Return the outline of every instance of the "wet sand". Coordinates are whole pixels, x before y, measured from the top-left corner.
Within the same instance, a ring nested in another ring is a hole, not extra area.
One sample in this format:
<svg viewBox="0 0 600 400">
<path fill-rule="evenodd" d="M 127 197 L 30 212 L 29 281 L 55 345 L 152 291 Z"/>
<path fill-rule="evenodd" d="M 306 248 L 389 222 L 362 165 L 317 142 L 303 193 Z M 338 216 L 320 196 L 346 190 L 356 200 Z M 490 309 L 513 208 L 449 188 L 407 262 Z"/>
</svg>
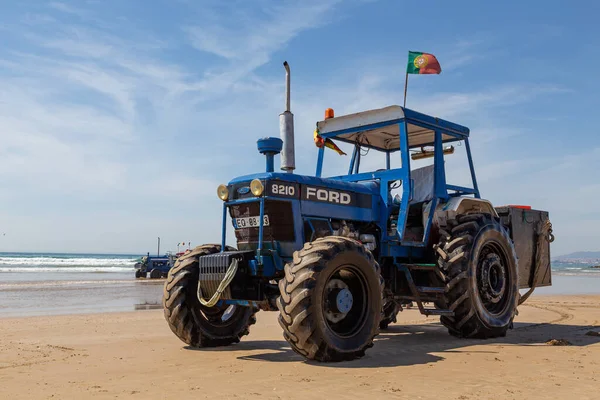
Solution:
<svg viewBox="0 0 600 400">
<path fill-rule="evenodd" d="M 63 279 L 59 279 L 39 281 L 0 281 L 0 318 L 8 317 L 92 313 L 130 311 L 160 308 L 164 279 L 135 279 L 118 274 L 107 276 L 103 274 L 86 274 L 78 277 L 71 275 Z"/>
<path fill-rule="evenodd" d="M 165 280 L 135 279 L 132 273 L 78 273 L 64 274 L 56 273 L 43 275 L 33 274 L 0 274 L 0 318 L 9 317 L 53 315 L 84 313 L 122 312 L 161 308 L 162 286 Z M 592 275 L 588 276 L 580 274 L 572 276 L 556 274 L 553 278 L 553 286 L 536 289 L 537 295 L 587 295 L 600 293 L 600 277 Z"/>
<path fill-rule="evenodd" d="M 544 399 L 551 398 L 600 399 L 600 337 L 586 334 L 600 331 L 600 296 L 550 296 L 534 295 L 521 309 L 514 328 L 505 338 L 484 341 L 456 339 L 448 335 L 435 318 L 425 318 L 412 309 L 401 313 L 399 322 L 378 337 L 375 345 L 361 360 L 334 364 L 317 364 L 306 362 L 292 352 L 283 339 L 274 313 L 259 312 L 257 323 L 240 343 L 227 348 L 208 350 L 189 349 L 172 334 L 164 321 L 161 310 L 96 314 L 7 318 L 0 320 L 0 399 L 88 398 L 191 399 L 333 399 L 344 398 L 469 399 Z M 567 347 L 547 344 L 552 338 L 571 342 Z"/>
</svg>

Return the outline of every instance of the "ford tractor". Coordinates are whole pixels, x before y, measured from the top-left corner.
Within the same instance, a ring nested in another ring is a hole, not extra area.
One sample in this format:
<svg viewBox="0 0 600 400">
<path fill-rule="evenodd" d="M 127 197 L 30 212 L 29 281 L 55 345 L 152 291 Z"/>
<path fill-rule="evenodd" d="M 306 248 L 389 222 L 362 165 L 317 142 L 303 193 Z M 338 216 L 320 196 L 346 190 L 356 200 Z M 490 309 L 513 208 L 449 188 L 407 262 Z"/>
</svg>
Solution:
<svg viewBox="0 0 600 400">
<path fill-rule="evenodd" d="M 221 243 L 201 245 L 177 259 L 165 282 L 163 300 L 165 320 L 176 336 L 190 346 L 200 348 L 231 345 L 247 335 L 258 310 L 277 312 L 284 338 L 294 351 L 306 359 L 327 362 L 359 359 L 374 343 L 374 338 L 396 320 L 397 313 L 412 304 L 425 316 L 438 316 L 451 335 L 462 338 L 492 338 L 504 336 L 512 326 L 518 307 L 536 287 L 551 285 L 550 243 L 553 239 L 548 213 L 519 205 L 496 207 L 480 196 L 469 142 L 470 132 L 467 127 L 396 105 L 337 117 L 329 108 L 324 119 L 317 122 L 314 137 L 318 152 L 315 176 L 295 175 L 293 115 L 290 110 L 290 69 L 286 62 L 286 109 L 280 116 L 280 136 L 257 140 L 258 151 L 266 157 L 266 172 L 236 177 L 216 190 L 223 203 Z M 447 181 L 445 159 L 454 152 L 454 146 L 461 146 L 468 164 L 467 185 L 460 186 Z M 349 160 L 341 175 L 322 177 L 326 155 L 335 155 L 334 163 Z M 335 142 L 349 144 L 354 151 L 346 157 L 337 156 L 329 147 L 339 150 Z M 368 151 L 381 156 L 382 165 L 374 166 L 364 161 Z M 228 227 L 235 230 L 236 247 L 226 244 Z M 274 157 L 280 153 L 281 172 L 275 172 Z"/>
</svg>

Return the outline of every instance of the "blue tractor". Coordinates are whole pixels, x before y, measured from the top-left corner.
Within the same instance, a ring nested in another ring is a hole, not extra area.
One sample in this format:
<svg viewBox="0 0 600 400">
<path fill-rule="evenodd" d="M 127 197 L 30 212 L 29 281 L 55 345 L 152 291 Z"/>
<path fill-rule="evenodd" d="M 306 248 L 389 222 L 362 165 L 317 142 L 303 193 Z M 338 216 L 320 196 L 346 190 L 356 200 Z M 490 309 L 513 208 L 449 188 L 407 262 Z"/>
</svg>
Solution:
<svg viewBox="0 0 600 400">
<path fill-rule="evenodd" d="M 173 266 L 177 257 L 170 253 L 168 253 L 163 256 L 158 255 L 152 257 L 149 253 L 145 256 L 141 257 L 140 261 L 134 265 L 135 271 L 135 278 L 145 278 L 149 276 L 152 279 L 159 279 L 167 276 L 168 272 Z"/>
<path fill-rule="evenodd" d="M 222 243 L 201 245 L 179 258 L 169 272 L 164 288 L 163 303 L 165 318 L 175 335 L 192 347 L 224 346 L 235 343 L 248 333 L 258 310 L 277 311 L 284 337 L 294 351 L 307 359 L 325 362 L 359 359 L 374 344 L 374 336 L 391 324 L 405 305 L 416 304 L 422 314 L 439 316 L 449 333 L 458 337 L 489 338 L 504 336 L 513 323 L 518 307 L 536 287 L 551 285 L 550 242 L 553 238 L 547 212 L 524 206 L 495 207 L 480 196 L 469 145 L 469 128 L 396 105 L 335 118 L 329 108 L 325 119 L 316 123 L 315 140 L 319 148 L 315 176 L 295 175 L 293 116 L 290 110 L 290 67 L 286 64 L 286 111 L 280 115 L 281 138 L 258 139 L 258 151 L 266 156 L 266 172 L 238 177 L 216 190 L 223 203 Z M 328 145 L 333 140 L 354 145 L 346 175 L 321 177 Z M 447 183 L 444 158 L 455 150 L 450 144 L 463 146 L 470 172 L 468 187 Z M 365 152 L 380 154 L 383 165 L 365 171 Z M 225 244 L 229 216 L 237 239 L 237 249 Z M 274 171 L 274 156 L 280 153 L 282 173 Z M 411 164 L 423 159 L 430 164 L 411 169 Z M 518 290 L 529 289 L 523 296 Z"/>
</svg>

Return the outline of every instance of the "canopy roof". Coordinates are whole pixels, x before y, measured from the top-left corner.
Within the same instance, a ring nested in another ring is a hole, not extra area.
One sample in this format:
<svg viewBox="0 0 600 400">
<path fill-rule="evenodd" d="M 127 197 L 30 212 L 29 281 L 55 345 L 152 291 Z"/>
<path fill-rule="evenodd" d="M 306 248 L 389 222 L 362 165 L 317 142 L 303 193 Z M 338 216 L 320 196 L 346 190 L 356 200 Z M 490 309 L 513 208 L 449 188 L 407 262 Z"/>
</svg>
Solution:
<svg viewBox="0 0 600 400">
<path fill-rule="evenodd" d="M 433 145 L 436 130 L 442 131 L 443 142 L 461 140 L 469 136 L 469 129 L 463 126 L 413 111 L 396 105 L 392 105 L 384 108 L 371 110 L 328 119 L 316 123 L 321 136 L 333 138 L 350 143 L 357 143 L 364 147 L 370 147 L 385 151 L 392 151 L 399 150 L 400 146 L 399 123 L 404 119 L 407 124 L 409 148 Z"/>
</svg>

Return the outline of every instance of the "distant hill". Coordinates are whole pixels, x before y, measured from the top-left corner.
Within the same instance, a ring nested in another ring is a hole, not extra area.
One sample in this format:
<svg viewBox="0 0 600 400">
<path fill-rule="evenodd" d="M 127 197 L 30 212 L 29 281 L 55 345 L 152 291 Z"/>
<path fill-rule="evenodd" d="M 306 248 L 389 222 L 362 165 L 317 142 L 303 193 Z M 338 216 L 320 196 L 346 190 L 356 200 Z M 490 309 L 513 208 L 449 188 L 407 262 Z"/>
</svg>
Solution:
<svg viewBox="0 0 600 400">
<path fill-rule="evenodd" d="M 559 260 L 580 259 L 600 259 L 600 251 L 577 251 L 579 252 L 575 252 L 560 256 L 555 258 L 555 260 Z"/>
</svg>

